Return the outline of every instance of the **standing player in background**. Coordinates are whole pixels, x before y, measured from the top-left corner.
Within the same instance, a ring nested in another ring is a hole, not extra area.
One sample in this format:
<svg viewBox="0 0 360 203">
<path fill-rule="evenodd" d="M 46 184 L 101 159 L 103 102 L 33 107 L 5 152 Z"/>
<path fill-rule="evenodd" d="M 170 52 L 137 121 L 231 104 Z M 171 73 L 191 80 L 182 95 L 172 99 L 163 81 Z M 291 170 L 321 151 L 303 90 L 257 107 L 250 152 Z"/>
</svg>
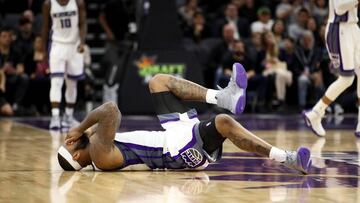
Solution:
<svg viewBox="0 0 360 203">
<path fill-rule="evenodd" d="M 339 68 L 340 72 L 340 75 L 338 79 L 330 85 L 325 94 L 318 103 L 314 106 L 312 110 L 307 112 L 303 112 L 304 118 L 307 125 L 319 136 L 325 136 L 326 133 L 321 123 L 321 120 L 325 113 L 325 109 L 346 89 L 351 86 L 355 78 L 354 73 L 355 70 L 358 76 L 357 87 L 357 92 L 359 99 L 359 106 L 360 104 L 360 71 L 358 70 L 360 67 L 360 30 L 357 24 L 358 20 L 358 7 L 360 0 L 329 0 L 329 16 L 326 31 L 326 40 L 327 48 L 332 64 L 335 68 Z M 360 128 L 359 121 L 355 134 L 360 136 Z M 359 108 L 359 120 L 360 118 L 360 106 Z"/>
<path fill-rule="evenodd" d="M 49 128 L 52 129 L 58 129 L 61 127 L 70 127 L 75 121 L 73 117 L 73 113 L 77 95 L 77 80 L 84 78 L 83 68 L 84 64 L 83 54 L 87 29 L 86 22 L 86 13 L 84 0 L 46 0 L 43 5 L 43 22 L 42 37 L 44 42 L 47 42 L 50 35 L 49 44 L 50 49 L 48 56 L 50 66 L 51 80 L 50 99 L 52 107 L 52 117 Z M 60 104 L 62 96 L 62 87 L 65 79 L 66 89 L 65 95 L 66 103 L 65 113 L 62 122 L 60 118 Z M 49 31 L 51 21 L 51 33 Z M 45 45 L 43 50 L 46 50 Z"/>
</svg>

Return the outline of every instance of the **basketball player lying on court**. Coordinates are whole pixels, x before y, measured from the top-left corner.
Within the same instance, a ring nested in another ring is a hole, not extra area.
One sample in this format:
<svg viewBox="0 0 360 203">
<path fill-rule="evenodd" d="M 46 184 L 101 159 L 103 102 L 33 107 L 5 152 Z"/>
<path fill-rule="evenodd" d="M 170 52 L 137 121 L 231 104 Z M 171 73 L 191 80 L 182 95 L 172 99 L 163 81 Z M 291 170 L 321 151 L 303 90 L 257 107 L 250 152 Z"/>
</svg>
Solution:
<svg viewBox="0 0 360 203">
<path fill-rule="evenodd" d="M 297 151 L 286 151 L 273 146 L 253 134 L 244 128 L 230 116 L 223 114 L 217 115 L 213 118 L 199 122 L 195 109 L 189 110 L 179 100 L 188 100 L 212 103 L 229 110 L 236 115 L 242 113 L 245 107 L 245 96 L 247 84 L 246 72 L 241 64 L 235 62 L 231 79 L 227 87 L 221 90 L 207 89 L 189 81 L 168 75 L 161 74 L 154 76 L 148 84 L 155 104 L 157 113 L 164 131 L 139 131 L 120 133 L 116 133 L 122 116 L 115 103 L 106 103 L 94 110 L 76 127 L 70 129 L 65 139 L 65 145 L 58 150 L 58 160 L 61 167 L 65 170 L 79 170 L 91 164 L 95 169 L 104 170 L 138 170 L 161 169 L 204 169 L 207 165 L 220 159 L 222 152 L 222 144 L 227 138 L 239 148 L 246 151 L 255 153 L 261 156 L 270 158 L 304 174 L 308 172 L 311 165 L 310 152 L 307 148 L 300 147 Z"/>
</svg>

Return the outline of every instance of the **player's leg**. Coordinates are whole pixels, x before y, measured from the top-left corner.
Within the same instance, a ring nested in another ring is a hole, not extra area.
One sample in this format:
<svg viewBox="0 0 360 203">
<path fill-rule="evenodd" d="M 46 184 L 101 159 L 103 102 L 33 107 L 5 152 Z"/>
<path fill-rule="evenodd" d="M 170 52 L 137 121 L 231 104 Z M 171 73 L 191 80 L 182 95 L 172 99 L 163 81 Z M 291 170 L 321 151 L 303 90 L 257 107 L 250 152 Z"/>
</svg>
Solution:
<svg viewBox="0 0 360 203">
<path fill-rule="evenodd" d="M 78 122 L 74 119 L 73 114 L 77 98 L 77 81 L 80 80 L 84 79 L 84 57 L 82 53 L 78 53 L 76 49 L 76 46 L 73 46 L 72 50 L 70 50 L 74 52 L 68 60 L 67 68 L 66 73 L 66 80 L 65 78 L 66 86 L 65 97 L 66 103 L 65 114 L 64 118 L 62 122 L 62 126 L 66 127 L 70 127 L 75 126 Z"/>
<path fill-rule="evenodd" d="M 234 144 L 239 148 L 246 151 L 255 153 L 261 156 L 270 158 L 271 159 L 284 164 L 288 167 L 306 173 L 310 167 L 311 163 L 310 156 L 310 151 L 306 148 L 300 148 L 296 151 L 286 151 L 273 146 L 255 135 L 246 129 L 242 126 L 230 116 L 223 114 L 221 114 L 216 116 L 213 120 L 200 124 L 199 128 L 200 134 L 203 140 L 204 144 L 203 148 L 210 154 L 217 149 L 221 147 L 223 141 L 227 138 Z"/>
<path fill-rule="evenodd" d="M 236 114 L 242 113 L 245 107 L 246 98 L 245 97 L 245 93 L 247 85 L 247 79 L 245 70 L 241 64 L 235 63 L 233 67 L 233 74 L 228 86 L 224 89 L 219 91 L 219 90 L 208 89 L 192 82 L 184 79 L 174 77 L 170 75 L 160 74 L 151 79 L 149 83 L 150 92 L 154 95 L 165 92 L 169 92 L 178 98 L 182 100 L 189 100 L 193 101 L 206 102 L 212 104 L 216 104 L 220 107 L 227 109 Z"/>
<path fill-rule="evenodd" d="M 51 82 L 50 95 L 50 99 L 52 111 L 52 119 L 51 119 L 49 128 L 52 129 L 58 129 L 61 127 L 60 112 L 60 104 L 62 96 L 62 87 L 64 82 L 65 64 L 66 66 L 65 60 L 61 57 L 62 50 L 61 45 L 53 43 L 52 47 L 51 47 L 49 60 L 50 68 Z"/>
<path fill-rule="evenodd" d="M 72 79 L 67 77 L 65 80 L 66 87 L 65 94 L 65 99 L 66 103 L 65 110 L 65 115 L 62 122 L 62 126 L 67 127 L 72 127 L 74 123 L 72 122 L 76 121 L 73 119 L 74 106 L 75 107 L 77 96 L 77 80 Z"/>
<path fill-rule="evenodd" d="M 343 27 L 338 24 L 331 24 L 328 29 L 326 38 L 327 42 L 327 46 L 330 57 L 332 61 L 333 66 L 340 69 L 340 75 L 338 79 L 330 85 L 325 94 L 318 102 L 311 111 L 303 112 L 303 114 L 306 124 L 319 136 L 325 136 L 326 133 L 321 123 L 322 117 L 324 116 L 326 108 L 346 89 L 353 83 L 354 77 L 354 72 L 355 60 L 354 58 L 355 48 L 354 44 L 357 44 L 352 40 L 352 35 L 351 30 L 347 29 L 347 27 Z"/>
</svg>

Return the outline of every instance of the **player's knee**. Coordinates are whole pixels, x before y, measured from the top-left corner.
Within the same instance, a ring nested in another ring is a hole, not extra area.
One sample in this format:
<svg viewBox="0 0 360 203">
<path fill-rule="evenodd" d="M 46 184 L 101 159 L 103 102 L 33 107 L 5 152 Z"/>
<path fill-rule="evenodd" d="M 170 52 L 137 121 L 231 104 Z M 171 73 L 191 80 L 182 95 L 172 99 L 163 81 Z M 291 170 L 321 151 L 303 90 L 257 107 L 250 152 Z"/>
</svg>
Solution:
<svg viewBox="0 0 360 203">
<path fill-rule="evenodd" d="M 235 123 L 235 120 L 230 116 L 226 114 L 220 114 L 216 116 L 215 121 L 217 128 L 223 128 L 227 129 L 232 128 Z"/>
<path fill-rule="evenodd" d="M 353 76 L 340 76 L 338 79 L 343 85 L 347 87 L 351 86 L 355 78 L 355 76 L 351 75 Z"/>
<path fill-rule="evenodd" d="M 166 80 L 167 82 L 170 76 L 165 74 L 157 74 L 151 78 L 149 82 L 149 88 L 151 93 L 158 92 L 168 91 L 166 84 Z"/>
</svg>

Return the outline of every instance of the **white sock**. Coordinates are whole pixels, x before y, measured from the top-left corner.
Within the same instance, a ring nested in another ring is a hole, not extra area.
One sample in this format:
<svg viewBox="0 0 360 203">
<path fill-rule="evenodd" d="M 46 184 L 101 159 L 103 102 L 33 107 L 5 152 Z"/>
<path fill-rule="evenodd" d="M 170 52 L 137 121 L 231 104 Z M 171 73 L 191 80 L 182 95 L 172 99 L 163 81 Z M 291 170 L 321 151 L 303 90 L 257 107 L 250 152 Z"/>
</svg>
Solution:
<svg viewBox="0 0 360 203">
<path fill-rule="evenodd" d="M 219 91 L 220 90 L 208 89 L 206 95 L 206 102 L 210 104 L 217 104 L 217 100 L 216 96 Z"/>
<path fill-rule="evenodd" d="M 269 158 L 278 162 L 283 162 L 287 159 L 286 158 L 287 155 L 285 151 L 280 149 L 276 147 L 272 147 L 270 151 Z"/>
<path fill-rule="evenodd" d="M 72 108 L 66 107 L 65 110 L 65 114 L 68 116 L 72 116 L 74 111 L 74 108 Z"/>
<path fill-rule="evenodd" d="M 322 99 L 321 98 L 313 108 L 313 110 L 317 112 L 318 114 L 323 115 L 325 114 L 325 111 L 328 106 L 328 105 L 324 103 Z"/>
<path fill-rule="evenodd" d="M 52 116 L 59 116 L 60 114 L 60 109 L 58 108 L 52 108 L 51 112 L 52 110 Z"/>
</svg>

